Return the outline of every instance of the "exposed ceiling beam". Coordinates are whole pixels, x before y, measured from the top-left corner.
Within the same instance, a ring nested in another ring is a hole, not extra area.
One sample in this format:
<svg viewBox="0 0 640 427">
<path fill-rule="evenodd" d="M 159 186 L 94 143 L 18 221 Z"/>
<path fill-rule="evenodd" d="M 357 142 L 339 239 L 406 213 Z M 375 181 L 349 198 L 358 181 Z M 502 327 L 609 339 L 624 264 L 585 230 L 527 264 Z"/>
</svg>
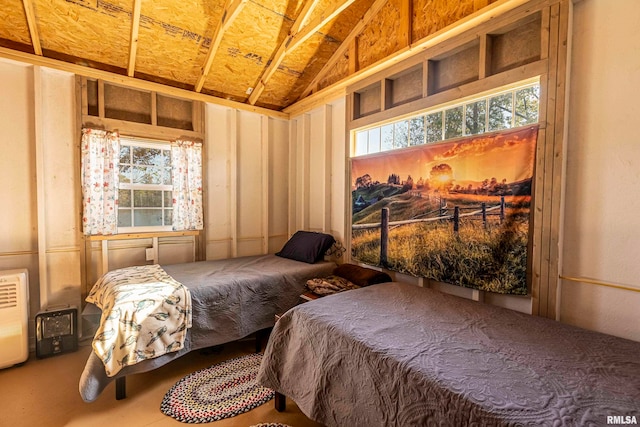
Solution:
<svg viewBox="0 0 640 427">
<path fill-rule="evenodd" d="M 412 41 L 413 23 L 413 0 L 402 0 L 400 8 L 400 32 L 399 37 L 402 48 L 403 47 L 411 45 Z"/>
<path fill-rule="evenodd" d="M 314 88 L 320 80 L 324 78 L 329 71 L 332 70 L 335 64 L 350 47 L 351 43 L 363 30 L 370 21 L 375 17 L 382 7 L 386 4 L 387 0 L 376 0 L 364 15 L 362 19 L 357 23 L 347 37 L 343 41 L 342 43 L 336 50 L 329 60 L 303 92 L 299 99 L 306 97 Z"/>
<path fill-rule="evenodd" d="M 226 31 L 238 15 L 248 0 L 227 0 L 223 12 L 222 17 L 214 33 L 207 56 L 202 67 L 200 76 L 195 86 L 195 91 L 200 92 L 213 63 L 213 60 Z"/>
<path fill-rule="evenodd" d="M 134 7 L 133 11 L 131 32 L 130 47 L 129 60 L 127 73 L 129 77 L 133 77 L 134 73 L 137 50 L 138 42 L 139 25 L 140 21 L 141 9 L 141 0 L 134 0 Z"/>
<path fill-rule="evenodd" d="M 291 28 L 286 38 L 282 41 L 275 54 L 263 72 L 258 83 L 252 92 L 249 98 L 249 103 L 253 106 L 264 90 L 267 82 L 275 72 L 287 53 L 287 48 L 293 38 L 304 24 L 319 1 L 320 0 L 307 0 Z"/>
<path fill-rule="evenodd" d="M 31 0 L 23 0 L 23 4 L 26 18 L 34 51 L 36 55 L 42 56 L 42 49 L 36 21 L 34 8 Z"/>
<path fill-rule="evenodd" d="M 324 12 L 306 25 L 301 30 L 294 34 L 291 41 L 287 47 L 287 53 L 296 49 L 301 44 L 327 24 L 340 14 L 343 11 L 356 1 L 354 0 L 344 0 L 338 2 L 332 10 Z"/>
</svg>

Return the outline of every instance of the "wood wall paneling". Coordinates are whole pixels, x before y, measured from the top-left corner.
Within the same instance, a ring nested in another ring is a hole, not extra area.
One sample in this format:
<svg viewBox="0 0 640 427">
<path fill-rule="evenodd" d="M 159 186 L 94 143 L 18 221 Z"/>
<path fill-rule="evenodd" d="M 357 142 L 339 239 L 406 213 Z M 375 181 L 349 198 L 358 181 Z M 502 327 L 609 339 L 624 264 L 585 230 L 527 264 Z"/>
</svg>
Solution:
<svg viewBox="0 0 640 427">
<path fill-rule="evenodd" d="M 268 253 L 274 253 L 279 251 L 288 239 L 289 215 L 289 187 L 294 184 L 289 181 L 289 133 L 290 125 L 288 121 L 276 119 L 269 119 L 269 152 L 268 187 L 267 192 L 269 196 L 268 211 Z"/>
</svg>

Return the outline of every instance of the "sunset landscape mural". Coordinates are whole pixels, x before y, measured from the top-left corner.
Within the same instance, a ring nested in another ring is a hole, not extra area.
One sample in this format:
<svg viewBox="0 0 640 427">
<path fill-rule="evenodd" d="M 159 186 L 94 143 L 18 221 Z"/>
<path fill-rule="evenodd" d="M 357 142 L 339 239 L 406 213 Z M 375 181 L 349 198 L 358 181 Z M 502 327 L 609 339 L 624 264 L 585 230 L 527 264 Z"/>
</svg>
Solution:
<svg viewBox="0 0 640 427">
<path fill-rule="evenodd" d="M 394 151 L 353 158 L 351 164 L 352 206 L 352 256 L 358 261 L 411 275 L 480 290 L 521 295 L 527 294 L 526 271 L 532 184 L 538 126 L 534 126 L 440 143 L 423 145 Z"/>
</svg>

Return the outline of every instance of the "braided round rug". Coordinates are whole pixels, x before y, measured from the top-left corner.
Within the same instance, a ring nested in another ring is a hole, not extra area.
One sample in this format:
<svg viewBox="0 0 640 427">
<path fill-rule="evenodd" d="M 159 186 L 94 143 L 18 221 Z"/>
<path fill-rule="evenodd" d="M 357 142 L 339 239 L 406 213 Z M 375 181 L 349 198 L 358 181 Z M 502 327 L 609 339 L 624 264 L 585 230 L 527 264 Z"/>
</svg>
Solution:
<svg viewBox="0 0 640 427">
<path fill-rule="evenodd" d="M 163 413 L 183 423 L 207 423 L 238 415 L 261 405 L 273 398 L 275 394 L 273 390 L 261 386 L 256 383 L 256 378 L 263 354 L 256 353 L 238 357 L 195 372 L 186 376 L 177 382 L 165 395 L 160 408 Z"/>
</svg>

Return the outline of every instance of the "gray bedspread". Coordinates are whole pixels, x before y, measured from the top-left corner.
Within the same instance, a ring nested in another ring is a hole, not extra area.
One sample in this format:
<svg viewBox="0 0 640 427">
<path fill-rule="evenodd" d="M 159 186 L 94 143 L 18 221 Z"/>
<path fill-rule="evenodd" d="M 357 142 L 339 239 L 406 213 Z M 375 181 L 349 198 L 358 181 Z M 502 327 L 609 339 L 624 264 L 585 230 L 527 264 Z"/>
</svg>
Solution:
<svg viewBox="0 0 640 427">
<path fill-rule="evenodd" d="M 273 326 L 275 314 L 284 312 L 296 305 L 308 279 L 330 275 L 336 266 L 333 262 L 322 261 L 314 264 L 309 264 L 272 255 L 264 255 L 162 266 L 167 273 L 190 290 L 192 303 L 192 327 L 188 332 L 185 340 L 184 349 L 126 367 L 113 377 L 107 377 L 102 361 L 92 351 L 80 379 L 79 390 L 84 402 L 94 401 L 109 383 L 119 377 L 155 369 L 193 350 L 221 344 L 243 338 L 262 329 Z"/>
<path fill-rule="evenodd" d="M 258 376 L 258 382 L 292 398 L 307 416 L 328 426 L 408 426 L 421 425 L 464 426 L 534 425 L 539 426 L 607 425 L 608 416 L 640 421 L 640 343 L 582 329 L 543 318 L 524 314 L 401 283 L 387 283 L 328 296 L 293 308 L 280 319 L 273 329 Z"/>
</svg>

